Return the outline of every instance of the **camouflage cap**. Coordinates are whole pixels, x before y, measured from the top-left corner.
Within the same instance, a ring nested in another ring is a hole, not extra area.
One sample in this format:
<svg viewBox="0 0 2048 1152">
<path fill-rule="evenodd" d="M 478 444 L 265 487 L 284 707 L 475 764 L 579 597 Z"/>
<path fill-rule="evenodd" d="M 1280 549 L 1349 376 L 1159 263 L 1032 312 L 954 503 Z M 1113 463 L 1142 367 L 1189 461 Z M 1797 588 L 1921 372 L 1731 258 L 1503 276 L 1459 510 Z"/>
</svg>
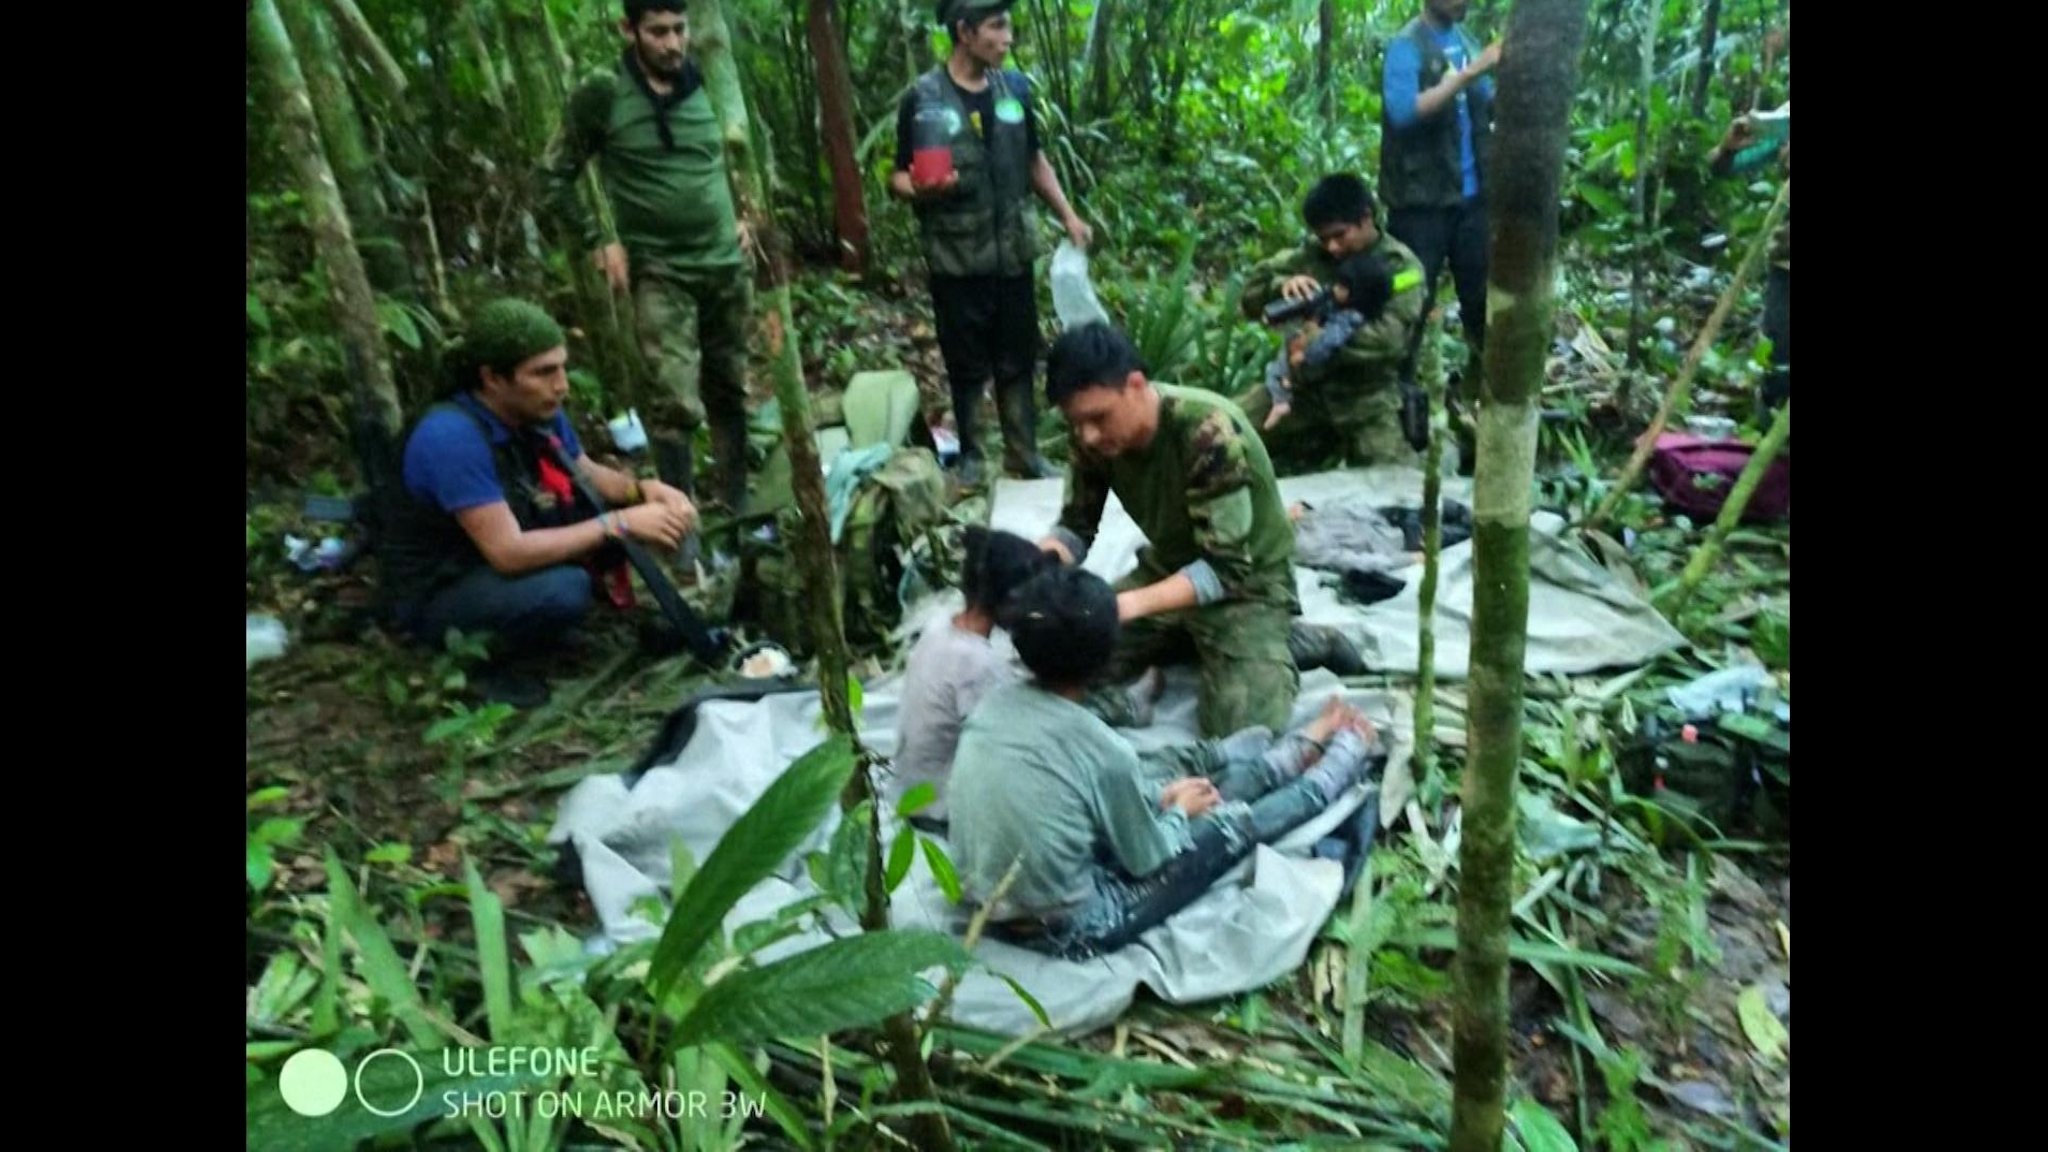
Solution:
<svg viewBox="0 0 2048 1152">
<path fill-rule="evenodd" d="M 1005 12 L 1014 6 L 1017 0 L 938 0 L 936 11 L 938 22 L 949 29 L 953 23 L 960 20 L 977 21 Z"/>
</svg>

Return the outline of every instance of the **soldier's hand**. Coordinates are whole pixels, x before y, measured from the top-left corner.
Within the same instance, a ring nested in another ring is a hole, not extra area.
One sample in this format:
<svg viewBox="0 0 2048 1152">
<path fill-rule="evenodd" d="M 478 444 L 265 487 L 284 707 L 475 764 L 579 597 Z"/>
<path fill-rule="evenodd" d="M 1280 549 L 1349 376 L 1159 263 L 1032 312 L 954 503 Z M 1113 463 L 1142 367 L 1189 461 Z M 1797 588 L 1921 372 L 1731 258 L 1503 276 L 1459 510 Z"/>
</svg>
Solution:
<svg viewBox="0 0 2048 1152">
<path fill-rule="evenodd" d="M 1092 229 L 1077 214 L 1067 220 L 1065 227 L 1071 241 L 1076 247 L 1086 250 L 1092 241 Z"/>
<path fill-rule="evenodd" d="M 677 548 L 695 522 L 694 509 L 683 509 L 667 503 L 646 503 L 624 510 L 621 514 L 626 531 L 636 539 L 670 549 Z"/>
<path fill-rule="evenodd" d="M 1498 65 L 1502 50 L 1502 42 L 1497 40 L 1487 46 L 1473 62 L 1467 66 L 1467 73 L 1476 78 Z"/>
<path fill-rule="evenodd" d="M 942 181 L 936 184 L 919 184 L 913 179 L 911 185 L 914 198 L 921 200 L 938 200 L 951 196 L 955 191 L 959 183 L 958 171 L 951 173 Z"/>
<path fill-rule="evenodd" d="M 677 489 L 658 480 L 641 481 L 641 491 L 644 502 L 670 505 L 686 512 L 694 512 L 694 506 L 687 495 Z"/>
<path fill-rule="evenodd" d="M 1263 429 L 1269 430 L 1276 426 L 1281 420 L 1291 412 L 1291 404 L 1283 403 L 1277 403 L 1271 409 L 1263 422 Z"/>
<path fill-rule="evenodd" d="M 1288 278 L 1282 283 L 1280 292 L 1283 298 L 1291 301 L 1306 299 L 1316 294 L 1321 288 L 1320 282 L 1311 276 L 1299 275 Z"/>
<path fill-rule="evenodd" d="M 1188 817 L 1200 816 L 1221 802 L 1220 794 L 1209 779 L 1198 777 L 1189 777 L 1176 780 L 1164 786 L 1161 796 L 1161 808 L 1165 811 L 1178 806 Z"/>
<path fill-rule="evenodd" d="M 1744 115 L 1737 118 L 1729 127 L 1720 145 L 1723 154 L 1736 152 L 1750 145 L 1756 138 L 1755 124 L 1748 115 Z"/>
<path fill-rule="evenodd" d="M 605 274 L 607 282 L 615 293 L 625 293 L 629 286 L 628 258 L 623 243 L 613 243 L 593 253 L 593 264 Z"/>
<path fill-rule="evenodd" d="M 1056 557 L 1064 565 L 1070 566 L 1075 562 L 1072 554 L 1064 544 L 1052 537 L 1042 538 L 1038 543 L 1040 549 Z"/>
</svg>

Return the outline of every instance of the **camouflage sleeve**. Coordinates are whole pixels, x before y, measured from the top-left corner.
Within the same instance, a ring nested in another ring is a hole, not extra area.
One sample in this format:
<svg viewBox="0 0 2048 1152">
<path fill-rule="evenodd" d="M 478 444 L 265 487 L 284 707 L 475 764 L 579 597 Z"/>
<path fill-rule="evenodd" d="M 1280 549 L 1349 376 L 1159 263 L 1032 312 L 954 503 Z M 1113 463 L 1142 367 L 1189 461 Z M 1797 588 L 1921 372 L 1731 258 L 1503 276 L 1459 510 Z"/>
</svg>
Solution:
<svg viewBox="0 0 2048 1152">
<path fill-rule="evenodd" d="M 1267 258 L 1256 265 L 1247 273 L 1240 303 L 1242 314 L 1248 319 L 1259 319 L 1264 308 L 1273 301 L 1279 299 L 1281 286 L 1288 278 L 1300 274 L 1302 266 L 1301 254 L 1298 249 L 1290 249 Z"/>
<path fill-rule="evenodd" d="M 541 174 L 546 211 L 567 238 L 589 250 L 599 249 L 615 241 L 603 228 L 596 213 L 580 193 L 586 163 L 601 150 L 606 119 L 613 95 L 613 80 L 609 77 L 596 77 L 572 93 L 565 115 L 543 158 Z"/>
<path fill-rule="evenodd" d="M 1423 318 L 1426 303 L 1425 280 L 1418 264 L 1404 260 L 1393 272 L 1393 295 L 1377 320 L 1359 325 L 1341 348 L 1318 365 L 1304 365 L 1302 381 L 1312 381 L 1323 375 L 1340 371 L 1353 374 L 1396 370 L 1404 359 L 1415 327 Z"/>
<path fill-rule="evenodd" d="M 1066 479 L 1062 510 L 1058 522 L 1050 534 L 1061 542 L 1073 555 L 1076 563 L 1083 561 L 1098 531 L 1110 491 L 1107 474 L 1099 461 L 1075 444 Z"/>
<path fill-rule="evenodd" d="M 1200 604 L 1242 597 L 1255 572 L 1250 542 L 1254 523 L 1253 470 L 1242 436 L 1225 411 L 1213 411 L 1195 429 L 1185 498 L 1199 559 L 1184 570 L 1197 589 Z"/>
</svg>

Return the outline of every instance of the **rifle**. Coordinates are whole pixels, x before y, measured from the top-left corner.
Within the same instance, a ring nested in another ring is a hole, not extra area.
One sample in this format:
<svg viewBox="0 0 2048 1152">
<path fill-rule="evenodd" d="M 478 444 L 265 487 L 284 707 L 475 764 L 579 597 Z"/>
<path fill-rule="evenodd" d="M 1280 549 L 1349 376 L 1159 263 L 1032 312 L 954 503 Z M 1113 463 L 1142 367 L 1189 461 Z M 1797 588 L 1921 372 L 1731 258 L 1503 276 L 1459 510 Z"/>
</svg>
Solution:
<svg viewBox="0 0 2048 1152">
<path fill-rule="evenodd" d="M 623 534 L 618 540 L 629 561 L 645 582 L 680 643 L 708 668 L 718 669 L 732 650 L 733 638 L 728 629 L 707 627 L 682 598 L 662 568 L 639 541 Z M 600 516 L 611 509 L 588 478 L 569 459 L 558 439 L 551 434 L 539 437 L 555 466 L 570 477 L 582 499 Z"/>
</svg>

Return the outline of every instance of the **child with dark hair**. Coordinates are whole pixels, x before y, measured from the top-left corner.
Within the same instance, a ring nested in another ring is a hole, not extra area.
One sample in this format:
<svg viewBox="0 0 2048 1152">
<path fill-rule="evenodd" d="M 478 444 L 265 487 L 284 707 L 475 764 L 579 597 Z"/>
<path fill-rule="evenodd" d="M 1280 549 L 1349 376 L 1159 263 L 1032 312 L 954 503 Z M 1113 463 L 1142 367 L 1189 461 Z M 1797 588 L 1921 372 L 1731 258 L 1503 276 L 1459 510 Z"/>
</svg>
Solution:
<svg viewBox="0 0 2048 1152">
<path fill-rule="evenodd" d="M 954 769 L 951 844 L 969 901 L 990 907 L 990 932 L 1034 949 L 1074 959 L 1116 951 L 1192 902 L 1259 843 L 1271 842 L 1313 817 L 1362 779 L 1377 754 L 1372 725 L 1336 697 L 1305 730 L 1275 741 L 1265 728 L 1248 729 L 1224 739 L 1142 755 L 1080 703 L 1115 649 L 1120 628 L 1116 592 L 1098 576 L 1074 566 L 1042 573 L 1015 591 L 1004 610 L 1002 623 L 1033 678 L 993 689 L 963 728 Z M 1014 865 L 1016 870 L 999 901 L 995 894 Z"/>
<path fill-rule="evenodd" d="M 1010 533 L 970 525 L 965 531 L 960 586 L 966 601 L 961 611 L 927 628 L 908 655 L 897 724 L 898 742 L 887 792 L 892 803 L 920 783 L 933 783 L 939 798 L 916 814 L 917 821 L 930 827 L 947 821 L 946 786 L 961 728 L 971 711 L 989 690 L 1014 678 L 1013 661 L 992 642 L 999 616 L 1017 588 L 1058 562 L 1031 541 Z M 1126 690 L 1130 710 L 1138 726 L 1150 724 L 1152 703 L 1163 686 L 1163 676 L 1155 669 Z"/>
<path fill-rule="evenodd" d="M 1262 424 L 1269 430 L 1293 408 L 1292 383 L 1296 370 L 1324 366 L 1362 328 L 1378 321 L 1393 295 L 1392 277 L 1384 261 L 1376 252 L 1351 255 L 1338 265 L 1335 278 L 1321 304 L 1311 309 L 1308 321 L 1289 337 L 1281 354 L 1268 364 L 1264 383 L 1273 406 Z"/>
</svg>

